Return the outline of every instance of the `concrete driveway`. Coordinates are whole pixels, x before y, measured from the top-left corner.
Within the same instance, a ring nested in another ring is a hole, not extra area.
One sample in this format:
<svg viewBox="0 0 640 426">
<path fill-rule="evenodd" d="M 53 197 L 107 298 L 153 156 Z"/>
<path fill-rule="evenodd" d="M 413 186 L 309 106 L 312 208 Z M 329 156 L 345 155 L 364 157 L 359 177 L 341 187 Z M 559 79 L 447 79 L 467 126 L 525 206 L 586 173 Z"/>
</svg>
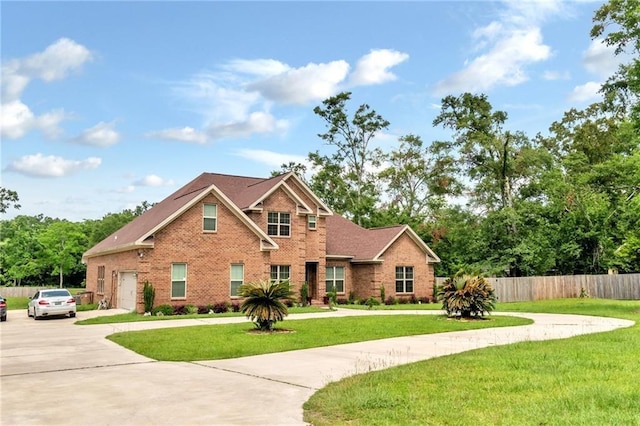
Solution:
<svg viewBox="0 0 640 426">
<path fill-rule="evenodd" d="M 90 326 L 77 326 L 69 318 L 34 321 L 21 311 L 9 311 L 9 320 L 0 326 L 1 420 L 2 425 L 238 425 L 302 425 L 302 404 L 318 389 L 330 382 L 351 375 L 483 347 L 532 340 L 566 338 L 581 334 L 607 331 L 633 325 L 632 321 L 587 316 L 540 314 L 504 314 L 532 318 L 536 322 L 532 325 L 398 338 L 218 361 L 182 362 L 158 362 L 134 353 L 105 339 L 110 333 L 143 329 L 237 322 L 245 322 L 244 318 L 162 321 Z M 420 314 L 427 315 L 440 313 L 432 311 L 368 311 L 340 310 L 321 314 L 292 315 L 286 320 L 328 316 Z M 123 312 L 118 310 L 78 312 L 78 319 Z"/>
</svg>

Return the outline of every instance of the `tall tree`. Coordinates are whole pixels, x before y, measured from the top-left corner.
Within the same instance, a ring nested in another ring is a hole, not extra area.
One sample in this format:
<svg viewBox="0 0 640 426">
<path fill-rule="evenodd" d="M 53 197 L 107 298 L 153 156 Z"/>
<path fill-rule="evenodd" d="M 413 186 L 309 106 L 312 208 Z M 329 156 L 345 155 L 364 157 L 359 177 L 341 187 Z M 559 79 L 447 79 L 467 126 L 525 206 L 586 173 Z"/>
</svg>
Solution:
<svg viewBox="0 0 640 426">
<path fill-rule="evenodd" d="M 513 207 L 514 197 L 520 185 L 526 183 L 531 168 L 535 163 L 536 154 L 527 137 L 521 132 L 504 131 L 503 126 L 507 119 L 507 113 L 502 111 L 494 111 L 486 96 L 465 93 L 457 97 L 448 96 L 443 99 L 440 113 L 434 120 L 432 124 L 453 130 L 453 140 L 449 142 L 441 142 L 434 144 L 434 151 L 453 157 L 471 182 L 470 198 L 477 206 L 492 210 L 508 207 Z"/>
<path fill-rule="evenodd" d="M 611 0 L 604 4 L 595 12 L 593 20 L 594 24 L 590 33 L 592 38 L 603 38 L 603 42 L 609 46 L 614 46 L 616 56 L 626 52 L 631 58 L 629 62 L 621 64 L 617 72 L 609 78 L 602 89 L 608 100 L 614 104 L 618 101 L 625 108 L 630 108 L 631 116 L 636 130 L 640 130 L 640 103 L 637 102 L 640 95 L 640 11 L 637 0 Z"/>
<path fill-rule="evenodd" d="M 6 213 L 7 209 L 11 207 L 16 209 L 20 209 L 21 205 L 18 203 L 19 197 L 17 192 L 0 186 L 0 213 Z"/>
<path fill-rule="evenodd" d="M 444 195 L 450 194 L 457 196 L 460 192 L 460 186 L 453 174 L 455 168 L 451 157 L 437 157 L 424 145 L 420 137 L 410 134 L 399 138 L 400 145 L 385 156 L 388 167 L 381 172 L 379 176 L 387 184 L 389 204 L 397 208 L 400 215 L 409 218 L 418 223 L 422 223 L 427 217 L 431 211 L 445 204 Z"/>
<path fill-rule="evenodd" d="M 370 108 L 368 104 L 363 104 L 357 109 L 352 118 L 349 118 L 346 104 L 351 98 L 351 92 L 344 92 L 324 100 L 322 106 L 314 107 L 314 112 L 325 121 L 328 131 L 317 136 L 336 149 L 332 155 L 322 155 L 318 152 L 310 153 L 309 160 L 318 171 L 311 180 L 311 186 L 331 207 L 344 214 L 360 225 L 365 225 L 368 218 L 372 213 L 379 198 L 375 169 L 381 165 L 382 153 L 379 148 L 372 148 L 371 143 L 374 136 L 389 126 L 389 122 Z"/>
<path fill-rule="evenodd" d="M 63 287 L 65 273 L 70 273 L 79 268 L 83 268 L 81 261 L 82 254 L 88 249 L 88 240 L 83 231 L 82 224 L 64 221 L 56 221 L 49 225 L 45 231 L 40 236 L 40 242 L 42 246 L 42 260 L 45 264 L 53 266 L 52 274 L 57 274 L 59 278 L 59 287 Z"/>
</svg>

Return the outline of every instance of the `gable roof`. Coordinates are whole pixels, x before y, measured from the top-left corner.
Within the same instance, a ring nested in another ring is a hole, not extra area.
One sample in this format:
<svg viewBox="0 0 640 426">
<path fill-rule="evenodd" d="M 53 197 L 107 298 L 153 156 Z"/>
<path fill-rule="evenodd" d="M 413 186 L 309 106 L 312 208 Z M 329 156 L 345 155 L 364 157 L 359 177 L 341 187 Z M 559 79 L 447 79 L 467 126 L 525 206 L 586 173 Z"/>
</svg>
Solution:
<svg viewBox="0 0 640 426">
<path fill-rule="evenodd" d="M 407 235 L 425 253 L 427 263 L 441 262 L 439 258 L 408 225 L 399 225 L 379 228 L 365 229 L 341 216 L 335 214 L 326 218 L 327 234 L 327 257 L 350 259 L 353 262 L 380 262 L 385 251 L 403 235 Z"/>
<path fill-rule="evenodd" d="M 139 248 L 153 247 L 153 234 L 163 228 L 185 211 L 204 198 L 209 194 L 213 194 L 241 220 L 260 240 L 260 245 L 262 250 L 278 249 L 278 245 L 256 224 L 244 214 L 240 206 L 247 205 L 250 200 L 255 200 L 267 190 L 284 181 L 288 174 L 282 175 L 269 179 L 265 179 L 207 173 L 203 173 L 135 219 L 100 242 L 85 253 L 83 258 Z"/>
</svg>

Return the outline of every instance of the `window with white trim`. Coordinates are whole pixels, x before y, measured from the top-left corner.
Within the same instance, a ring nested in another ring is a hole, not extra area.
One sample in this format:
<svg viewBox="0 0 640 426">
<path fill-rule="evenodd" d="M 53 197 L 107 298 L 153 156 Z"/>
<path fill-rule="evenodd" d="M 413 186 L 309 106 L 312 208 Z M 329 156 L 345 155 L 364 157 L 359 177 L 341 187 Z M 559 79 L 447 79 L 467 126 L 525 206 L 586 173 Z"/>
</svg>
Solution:
<svg viewBox="0 0 640 426">
<path fill-rule="evenodd" d="M 203 206 L 203 231 L 213 232 L 217 231 L 217 204 L 209 204 L 205 203 Z"/>
<path fill-rule="evenodd" d="M 186 299 L 187 263 L 173 263 L 171 267 L 171 299 Z"/>
<path fill-rule="evenodd" d="M 290 265 L 271 265 L 270 270 L 270 278 L 272 282 L 276 282 L 287 281 L 290 279 Z"/>
<path fill-rule="evenodd" d="M 395 282 L 396 288 L 396 293 L 413 293 L 414 289 L 414 272 L 412 266 L 396 266 L 396 278 Z"/>
<path fill-rule="evenodd" d="M 97 290 L 96 290 L 98 294 L 104 294 L 105 274 L 105 266 L 99 266 L 98 269 L 97 286 Z"/>
<path fill-rule="evenodd" d="M 345 291 L 344 286 L 345 282 L 344 275 L 344 267 L 340 266 L 327 266 L 326 269 L 326 276 L 325 280 L 326 286 L 326 291 L 331 293 L 334 289 L 338 293 L 344 293 Z"/>
<path fill-rule="evenodd" d="M 317 228 L 317 217 L 314 215 L 309 215 L 307 216 L 308 220 L 308 228 L 311 230 L 316 230 Z"/>
<path fill-rule="evenodd" d="M 268 235 L 273 236 L 290 236 L 291 217 L 290 213 L 278 212 L 268 212 L 267 219 L 267 230 Z"/>
<path fill-rule="evenodd" d="M 230 271 L 230 297 L 239 297 L 239 290 L 240 286 L 244 283 L 244 264 L 232 264 Z"/>
</svg>

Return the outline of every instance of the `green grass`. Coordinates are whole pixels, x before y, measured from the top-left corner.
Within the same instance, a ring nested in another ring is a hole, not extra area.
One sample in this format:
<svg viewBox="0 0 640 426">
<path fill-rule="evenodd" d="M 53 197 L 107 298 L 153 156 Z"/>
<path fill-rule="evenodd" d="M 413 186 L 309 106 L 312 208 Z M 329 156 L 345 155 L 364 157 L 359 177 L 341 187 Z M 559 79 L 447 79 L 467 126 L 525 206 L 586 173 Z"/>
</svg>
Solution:
<svg viewBox="0 0 640 426">
<path fill-rule="evenodd" d="M 240 312 L 230 312 L 215 314 L 199 314 L 187 315 L 165 316 L 145 316 L 131 311 L 130 313 L 102 316 L 79 321 L 75 324 L 82 325 L 89 325 L 134 322 L 192 319 L 234 317 L 241 317 L 245 315 Z M 326 308 L 311 306 L 305 307 L 294 307 L 288 308 L 289 314 L 304 313 L 314 313 L 327 312 Z"/>
<path fill-rule="evenodd" d="M 6 297 L 7 309 L 10 310 L 17 310 L 22 309 L 26 310 L 28 305 L 29 299 L 28 297 Z"/>
<path fill-rule="evenodd" d="M 222 359 L 340 344 L 410 335 L 527 324 L 530 320 L 508 317 L 494 317 L 481 321 L 465 321 L 449 320 L 443 316 L 397 315 L 399 316 L 375 316 L 324 318 L 299 320 L 285 320 L 276 327 L 292 329 L 293 333 L 254 334 L 247 331 L 254 329 L 251 323 L 183 327 L 120 333 L 108 336 L 109 339 L 125 347 L 150 358 L 168 361 L 188 361 Z"/>
<path fill-rule="evenodd" d="M 384 304 L 372 306 L 371 308 L 366 305 L 357 304 L 337 305 L 337 308 L 361 310 L 442 310 L 442 303 L 424 304 L 402 304 L 384 305 Z"/>
<path fill-rule="evenodd" d="M 587 335 L 561 340 L 523 343 L 482 349 L 351 377 L 329 385 L 318 392 L 304 405 L 305 421 L 317 425 L 464 425 L 474 424 L 501 425 L 640 425 L 640 301 L 622 301 L 595 299 L 566 299 L 538 302 L 499 304 L 495 311 L 518 311 L 568 313 L 605 316 L 636 320 L 635 326 L 610 332 Z"/>
</svg>

